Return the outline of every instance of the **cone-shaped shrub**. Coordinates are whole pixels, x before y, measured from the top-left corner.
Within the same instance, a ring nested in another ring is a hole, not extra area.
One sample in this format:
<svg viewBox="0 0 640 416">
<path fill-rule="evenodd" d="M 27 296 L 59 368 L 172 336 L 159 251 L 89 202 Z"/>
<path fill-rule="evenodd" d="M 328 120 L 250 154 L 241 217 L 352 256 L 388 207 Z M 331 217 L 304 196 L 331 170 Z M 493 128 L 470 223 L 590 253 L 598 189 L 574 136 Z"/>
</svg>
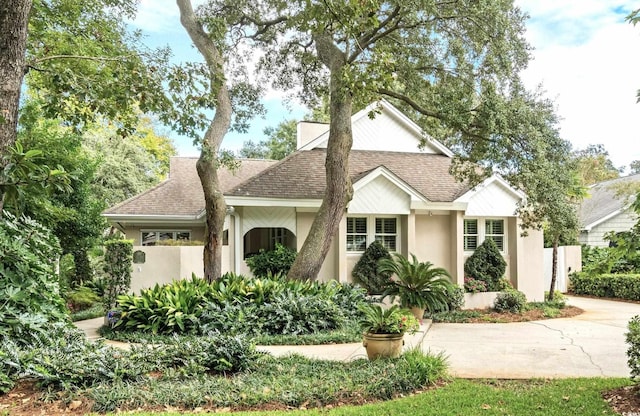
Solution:
<svg viewBox="0 0 640 416">
<path fill-rule="evenodd" d="M 506 269 L 506 263 L 495 243 L 491 238 L 486 238 L 484 241 L 466 261 L 464 267 L 465 277 L 469 277 L 486 283 L 488 291 L 498 291 L 502 290 L 503 286 L 500 279 L 504 276 Z"/>
<path fill-rule="evenodd" d="M 389 252 L 379 241 L 375 241 L 368 246 L 359 260 L 354 267 L 352 274 L 355 282 L 359 283 L 362 287 L 366 289 L 369 294 L 382 294 L 390 283 L 391 272 L 378 272 L 378 264 L 379 260 L 385 258 L 390 259 L 391 257 Z"/>
</svg>

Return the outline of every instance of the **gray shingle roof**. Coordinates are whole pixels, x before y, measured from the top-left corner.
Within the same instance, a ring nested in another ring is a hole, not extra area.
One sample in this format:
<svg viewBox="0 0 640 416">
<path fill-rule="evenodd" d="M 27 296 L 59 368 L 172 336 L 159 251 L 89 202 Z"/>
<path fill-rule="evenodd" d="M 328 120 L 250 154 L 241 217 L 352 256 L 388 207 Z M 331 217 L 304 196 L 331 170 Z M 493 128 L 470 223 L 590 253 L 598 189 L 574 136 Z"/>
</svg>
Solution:
<svg viewBox="0 0 640 416">
<path fill-rule="evenodd" d="M 626 207 L 630 201 L 625 195 L 620 195 L 620 191 L 633 182 L 640 182 L 640 174 L 636 174 L 620 178 L 609 180 L 592 185 L 588 191 L 590 197 L 585 198 L 580 206 L 579 214 L 581 225 L 584 228 Z"/>
<path fill-rule="evenodd" d="M 471 188 L 467 184 L 458 182 L 449 172 L 451 160 L 448 156 L 432 154 L 355 150 L 351 152 L 349 167 L 351 178 L 355 182 L 377 167 L 383 166 L 424 196 L 429 200 L 435 202 L 451 202 Z M 231 196 L 304 199 L 322 199 L 326 185 L 325 172 L 325 160 L 326 152 L 323 148 L 297 152 L 280 162 L 266 169 L 261 173 L 230 190 L 226 195 Z"/>
<path fill-rule="evenodd" d="M 197 157 L 175 157 L 171 159 L 170 177 L 156 186 L 106 210 L 103 214 L 124 215 L 175 215 L 196 216 L 201 213 L 204 208 L 204 196 L 196 168 Z M 240 167 L 237 171 L 232 172 L 225 168 L 220 169 L 218 173 L 222 189 L 226 191 L 235 187 L 245 180 L 257 174 L 266 168 L 276 163 L 276 161 L 270 160 L 242 159 L 240 163 Z"/>
</svg>

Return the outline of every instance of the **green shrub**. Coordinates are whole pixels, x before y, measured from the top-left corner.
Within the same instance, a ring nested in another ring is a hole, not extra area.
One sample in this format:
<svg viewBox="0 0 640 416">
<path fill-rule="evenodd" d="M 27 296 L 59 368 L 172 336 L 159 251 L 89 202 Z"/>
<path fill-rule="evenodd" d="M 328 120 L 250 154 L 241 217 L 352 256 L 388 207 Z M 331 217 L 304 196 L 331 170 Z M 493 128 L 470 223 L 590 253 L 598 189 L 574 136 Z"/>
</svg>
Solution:
<svg viewBox="0 0 640 416">
<path fill-rule="evenodd" d="M 296 251 L 285 246 L 277 242 L 275 249 L 270 251 L 260 250 L 259 253 L 246 259 L 246 262 L 253 275 L 257 277 L 266 277 L 270 275 L 286 275 L 291 267 L 296 257 Z"/>
<path fill-rule="evenodd" d="M 67 305 L 72 313 L 78 312 L 82 310 L 87 309 L 94 305 L 96 303 L 100 301 L 98 295 L 89 288 L 85 286 L 81 286 L 77 288 L 68 292 L 65 297 Z"/>
<path fill-rule="evenodd" d="M 603 297 L 617 298 L 631 300 L 636 300 L 640 299 L 640 274 L 634 274 L 629 275 L 617 274 L 591 275 L 581 272 L 572 274 L 570 280 L 570 291 L 576 294 Z"/>
<path fill-rule="evenodd" d="M 391 273 L 387 271 L 378 271 L 378 264 L 380 259 L 392 259 L 389 251 L 378 241 L 373 241 L 366 249 L 354 267 L 352 272 L 352 276 L 355 282 L 359 284 L 366 289 L 369 294 L 376 295 L 382 294 L 391 282 Z"/>
<path fill-rule="evenodd" d="M 121 295 L 118 299 L 118 307 L 121 312 L 120 319 L 115 323 L 115 327 L 127 330 L 135 330 L 156 333 L 195 333 L 198 329 L 198 318 L 212 291 L 211 286 L 204 280 L 192 275 L 192 280 L 176 280 L 162 286 L 156 284 L 153 288 L 142 290 L 140 295 Z"/>
<path fill-rule="evenodd" d="M 526 296 L 522 292 L 515 290 L 510 290 L 508 291 L 499 293 L 496 297 L 494 304 L 494 309 L 499 312 L 505 312 L 518 313 L 522 312 L 525 308 L 527 303 L 526 300 Z"/>
<path fill-rule="evenodd" d="M 344 325 L 345 319 L 340 309 L 331 299 L 319 296 L 301 296 L 293 292 L 288 292 L 280 295 L 259 309 L 259 318 L 262 323 L 261 327 L 263 332 L 271 335 L 280 334 L 306 334 L 336 329 Z"/>
<path fill-rule="evenodd" d="M 506 262 L 500 253 L 494 241 L 490 238 L 486 238 L 483 242 L 465 262 L 464 267 L 465 277 L 471 278 L 485 282 L 488 291 L 499 291 L 503 288 L 501 280 L 505 274 L 506 268 Z"/>
<path fill-rule="evenodd" d="M 465 302 L 464 295 L 464 289 L 456 285 L 450 285 L 447 290 L 448 306 L 448 310 L 451 311 L 459 310 L 463 307 Z"/>
<path fill-rule="evenodd" d="M 480 280 L 470 277 L 464 277 L 464 288 L 465 292 L 470 293 L 479 293 L 487 291 L 487 285 L 484 281 Z"/>
<path fill-rule="evenodd" d="M 41 331 L 54 322 L 68 322 L 68 315 L 64 300 L 60 294 L 58 281 L 54 271 L 54 262 L 60 254 L 60 248 L 57 240 L 50 231 L 36 222 L 26 217 L 17 218 L 9 213 L 4 211 L 4 217 L 0 223 L 0 338 L 10 338 L 21 344 L 30 344 L 34 333 Z"/>
<path fill-rule="evenodd" d="M 105 293 L 103 298 L 105 310 L 109 310 L 114 309 L 118 296 L 126 294 L 130 287 L 131 281 L 131 271 L 133 251 L 133 244 L 132 240 L 107 240 L 105 243 L 105 254 L 104 259 L 106 278 Z"/>
<path fill-rule="evenodd" d="M 638 381 L 640 378 L 640 315 L 632 317 L 628 324 L 628 332 L 625 334 L 626 342 L 629 346 L 627 350 L 628 365 L 631 370 L 631 377 L 634 381 Z"/>
</svg>

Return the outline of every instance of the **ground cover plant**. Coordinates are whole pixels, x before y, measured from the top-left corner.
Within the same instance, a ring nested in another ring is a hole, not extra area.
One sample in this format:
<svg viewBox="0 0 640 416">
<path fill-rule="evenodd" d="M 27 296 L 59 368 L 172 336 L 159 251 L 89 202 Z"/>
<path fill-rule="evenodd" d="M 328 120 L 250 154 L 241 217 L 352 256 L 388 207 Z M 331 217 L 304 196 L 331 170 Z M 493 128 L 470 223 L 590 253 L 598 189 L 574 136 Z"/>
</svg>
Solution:
<svg viewBox="0 0 640 416">
<path fill-rule="evenodd" d="M 247 409 L 317 407 L 335 406 L 346 403 L 356 404 L 389 399 L 436 385 L 446 378 L 446 363 L 443 355 L 428 355 L 419 350 L 408 351 L 398 359 L 373 362 L 363 359 L 347 362 L 322 361 L 296 356 L 280 358 L 264 355 L 244 361 L 249 364 L 248 371 L 225 370 L 225 360 L 210 362 L 206 358 L 217 354 L 220 348 L 230 349 L 229 345 L 204 343 L 195 337 L 191 343 L 174 345 L 170 348 L 135 347 L 131 352 L 121 351 L 115 358 L 105 353 L 103 361 L 109 362 L 124 360 L 126 375 L 93 372 L 94 378 L 72 378 L 70 371 L 62 372 L 61 381 L 68 381 L 67 388 L 62 391 L 60 384 L 49 384 L 51 388 L 38 394 L 33 385 L 21 385 L 22 392 L 31 387 L 32 396 L 26 402 L 9 395 L 0 396 L 0 409 L 10 409 L 11 414 L 31 414 L 26 411 L 51 414 L 54 407 L 62 414 L 63 408 L 73 414 L 74 409 L 99 412 L 148 408 L 205 409 Z M 68 366 L 59 365 L 60 358 L 54 357 L 52 365 L 80 372 L 81 366 L 104 364 L 94 358 L 89 362 L 81 360 L 74 369 L 72 358 L 63 362 Z M 54 398 L 55 403 L 46 403 L 47 397 Z M 80 403 L 70 410 L 69 404 Z M 222 364 L 222 373 L 218 368 Z"/>
<path fill-rule="evenodd" d="M 582 313 L 582 309 L 572 306 L 566 305 L 566 297 L 557 291 L 554 295 L 554 299 L 550 301 L 540 302 L 527 302 L 519 295 L 510 291 L 500 293 L 504 295 L 502 298 L 497 299 L 498 303 L 497 308 L 475 309 L 462 310 L 462 309 L 443 311 L 426 315 L 435 322 L 452 323 L 497 323 L 520 322 L 556 318 L 565 318 L 574 316 Z"/>
</svg>

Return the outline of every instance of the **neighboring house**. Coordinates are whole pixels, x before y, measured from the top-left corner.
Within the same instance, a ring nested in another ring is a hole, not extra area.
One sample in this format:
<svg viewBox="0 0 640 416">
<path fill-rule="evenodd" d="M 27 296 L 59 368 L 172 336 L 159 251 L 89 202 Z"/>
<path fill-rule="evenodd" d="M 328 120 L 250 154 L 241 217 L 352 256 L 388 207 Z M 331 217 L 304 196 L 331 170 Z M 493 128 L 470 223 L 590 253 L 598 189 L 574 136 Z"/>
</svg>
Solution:
<svg viewBox="0 0 640 416">
<path fill-rule="evenodd" d="M 522 236 L 515 212 L 518 203 L 524 196 L 495 174 L 474 188 L 458 181 L 449 173 L 453 153 L 440 143 L 423 135 L 419 127 L 389 103 L 383 101 L 352 116 L 353 145 L 349 165 L 354 191 L 319 275 L 320 280 L 352 281 L 351 271 L 368 244 L 379 239 L 389 250 L 408 255 L 413 252 L 421 261 L 429 261 L 448 270 L 457 284 L 462 285 L 464 261 L 485 238 L 494 239 L 508 264 L 506 274 L 514 286 L 525 293 L 530 300 L 543 300 L 543 240 L 541 231 L 529 230 L 527 238 Z M 247 274 L 249 270 L 243 259 L 262 249 L 271 249 L 278 243 L 300 250 L 323 198 L 325 186 L 325 162 L 328 128 L 326 124 L 302 122 L 298 126 L 298 150 L 280 162 L 248 160 L 242 162 L 242 167 L 235 177 L 224 171 L 224 191 L 229 210 L 225 231 L 228 235 L 228 244 L 223 252 L 223 270 Z M 204 202 L 195 170 L 195 159 L 173 158 L 170 179 L 149 191 L 105 211 L 104 215 L 138 245 L 145 245 L 160 238 L 195 239 L 202 236 Z M 153 265 L 148 262 L 134 267 L 134 281 L 138 273 L 148 286 L 151 279 L 163 281 L 169 267 Z M 202 272 L 201 252 L 198 266 L 192 266 L 193 272 Z M 182 267 L 179 274 L 170 277 L 184 277 L 188 273 Z M 374 109 L 378 112 L 373 120 L 367 115 Z M 423 146 L 419 148 L 422 137 L 427 137 Z M 164 249 L 176 247 L 154 247 Z"/>
<path fill-rule="evenodd" d="M 637 220 L 637 216 L 630 207 L 634 197 L 634 192 L 630 192 L 634 185 L 640 185 L 640 174 L 635 174 L 598 183 L 591 186 L 588 191 L 589 195 L 581 204 L 579 213 L 581 228 L 579 242 L 590 246 L 607 247 L 610 243 L 604 239 L 604 235 L 609 232 L 620 232 L 630 230 Z"/>
</svg>

